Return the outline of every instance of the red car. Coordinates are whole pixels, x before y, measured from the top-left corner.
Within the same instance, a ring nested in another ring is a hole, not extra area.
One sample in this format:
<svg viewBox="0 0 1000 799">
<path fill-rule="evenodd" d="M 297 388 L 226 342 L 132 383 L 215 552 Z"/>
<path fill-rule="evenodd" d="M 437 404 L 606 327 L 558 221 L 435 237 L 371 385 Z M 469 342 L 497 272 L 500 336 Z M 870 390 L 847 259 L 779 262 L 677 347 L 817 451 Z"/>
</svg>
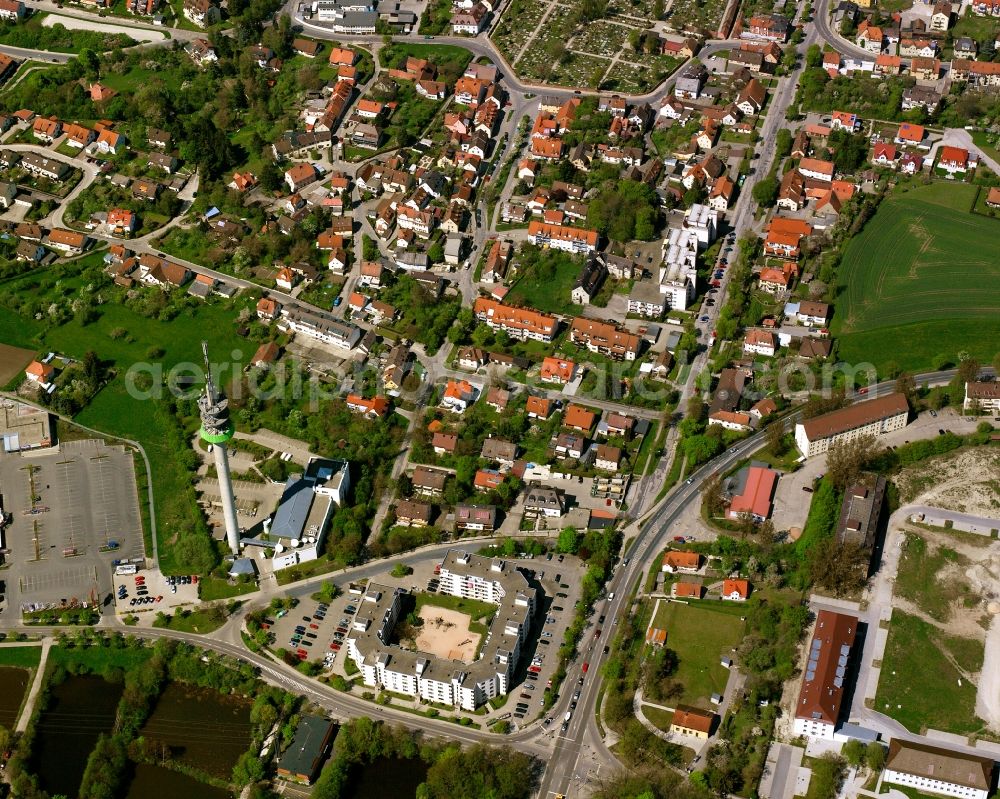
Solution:
<svg viewBox="0 0 1000 799">
<path fill-rule="evenodd" d="M 585 673 L 587 672 L 589 667 L 589 663 L 588 662 L 584 662 L 582 666 L 582 672 Z"/>
<path fill-rule="evenodd" d="M 318 625 L 314 623 L 310 623 L 309 627 L 314 630 L 319 629 Z"/>
<path fill-rule="evenodd" d="M 869 390 L 866 386 L 865 388 L 858 389 L 857 394 L 862 395 L 866 395 Z"/>
<path fill-rule="evenodd" d="M 535 674 L 540 673 L 541 669 L 540 667 L 536 666 L 533 666 L 529 667 L 528 671 Z"/>
<path fill-rule="evenodd" d="M 686 539 L 685 538 L 684 536 L 674 536 L 673 539 L 676 542 L 684 543 Z"/>
<path fill-rule="evenodd" d="M 307 651 L 302 648 L 298 648 L 296 654 L 302 657 L 306 656 L 307 655 Z"/>
<path fill-rule="evenodd" d="M 341 649 L 341 645 L 337 643 L 335 643 L 330 646 L 331 650 L 336 651 L 340 651 Z"/>
</svg>

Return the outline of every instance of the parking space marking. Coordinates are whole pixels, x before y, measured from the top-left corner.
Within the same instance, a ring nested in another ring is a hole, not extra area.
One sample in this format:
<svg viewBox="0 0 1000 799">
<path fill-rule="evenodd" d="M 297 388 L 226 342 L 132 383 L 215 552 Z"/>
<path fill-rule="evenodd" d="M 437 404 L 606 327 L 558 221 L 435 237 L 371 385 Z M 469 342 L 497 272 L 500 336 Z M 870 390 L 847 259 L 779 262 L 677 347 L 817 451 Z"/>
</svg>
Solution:
<svg viewBox="0 0 1000 799">
<path fill-rule="evenodd" d="M 52 588 L 78 588 L 96 580 L 96 570 L 91 566 L 84 566 L 76 568 L 59 570 L 36 575 L 23 575 L 20 579 L 22 593 L 27 594 L 33 591 L 40 591 Z"/>
</svg>

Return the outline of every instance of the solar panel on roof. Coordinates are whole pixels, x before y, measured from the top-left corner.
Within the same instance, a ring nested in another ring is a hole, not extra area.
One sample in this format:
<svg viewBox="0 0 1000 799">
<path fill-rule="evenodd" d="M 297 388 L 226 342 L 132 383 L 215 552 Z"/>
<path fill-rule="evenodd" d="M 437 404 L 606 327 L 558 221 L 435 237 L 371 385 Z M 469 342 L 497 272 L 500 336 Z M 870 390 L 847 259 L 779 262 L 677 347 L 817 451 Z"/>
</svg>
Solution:
<svg viewBox="0 0 1000 799">
<path fill-rule="evenodd" d="M 815 677 L 815 671 L 813 670 L 808 670 L 805 678 L 806 682 L 812 682 Z"/>
<path fill-rule="evenodd" d="M 842 655 L 845 656 L 849 654 L 850 650 L 850 646 L 846 644 L 842 644 L 840 650 Z"/>
</svg>

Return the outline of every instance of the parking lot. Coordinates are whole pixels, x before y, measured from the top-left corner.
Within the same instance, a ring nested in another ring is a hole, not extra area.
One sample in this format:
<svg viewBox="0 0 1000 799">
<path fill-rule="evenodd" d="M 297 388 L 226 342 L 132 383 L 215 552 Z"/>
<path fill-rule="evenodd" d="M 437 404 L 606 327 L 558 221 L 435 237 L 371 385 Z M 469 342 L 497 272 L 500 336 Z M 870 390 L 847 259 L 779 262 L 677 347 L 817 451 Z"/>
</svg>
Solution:
<svg viewBox="0 0 1000 799">
<path fill-rule="evenodd" d="M 144 559 L 144 546 L 132 454 L 119 446 L 108 446 L 96 439 L 63 443 L 58 449 L 40 450 L 24 454 L 0 453 L 0 490 L 3 496 L 3 508 L 11 517 L 4 541 L 11 567 L 7 581 L 12 607 L 41 606 L 105 596 L 112 590 L 112 560 Z"/>
<path fill-rule="evenodd" d="M 549 683 L 558 665 L 558 651 L 572 618 L 579 595 L 584 569 L 577 558 L 553 554 L 518 562 L 520 566 L 537 580 L 544 592 L 541 603 L 541 610 L 522 654 L 521 662 L 513 677 L 511 691 L 500 713 L 512 712 L 512 720 L 521 726 L 541 716 L 544 690 Z M 581 658 L 595 644 L 595 628 L 589 628 L 580 644 Z M 563 686 L 563 693 L 572 686 Z"/>
<path fill-rule="evenodd" d="M 167 612 L 180 605 L 198 603 L 198 577 L 194 575 L 174 578 L 167 578 L 157 570 L 140 569 L 134 574 L 115 574 L 113 578 L 116 611 L 120 614 L 141 613 L 146 611 Z"/>
<path fill-rule="evenodd" d="M 327 668 L 342 660 L 341 646 L 349 627 L 350 618 L 356 610 L 360 595 L 345 594 L 329 605 L 307 597 L 290 610 L 270 615 L 265 623 L 271 624 L 271 630 L 275 637 L 274 647 L 286 649 L 300 660 L 322 660 Z"/>
</svg>

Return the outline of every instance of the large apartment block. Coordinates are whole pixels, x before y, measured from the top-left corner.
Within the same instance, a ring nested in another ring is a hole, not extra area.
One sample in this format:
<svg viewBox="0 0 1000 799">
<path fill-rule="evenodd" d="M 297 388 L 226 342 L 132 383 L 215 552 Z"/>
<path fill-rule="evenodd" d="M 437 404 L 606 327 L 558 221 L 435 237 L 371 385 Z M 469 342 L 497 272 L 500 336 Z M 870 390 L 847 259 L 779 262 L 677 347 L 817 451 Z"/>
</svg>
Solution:
<svg viewBox="0 0 1000 799">
<path fill-rule="evenodd" d="M 833 740 L 838 724 L 850 662 L 851 652 L 857 632 L 858 621 L 856 617 L 825 610 L 820 610 L 817 616 L 815 631 L 808 653 L 808 658 L 795 711 L 793 727 L 795 734 L 815 738 Z"/>
<path fill-rule="evenodd" d="M 507 306 L 487 298 L 480 298 L 475 301 L 474 312 L 477 319 L 485 322 L 490 328 L 503 330 L 512 337 L 521 340 L 552 341 L 558 328 L 558 323 L 555 317 L 549 316 L 532 309 L 514 306 Z"/>
<path fill-rule="evenodd" d="M 877 436 L 904 428 L 907 424 L 909 409 L 906 397 L 898 392 L 856 404 L 795 424 L 795 441 L 800 451 L 808 457 L 824 453 L 836 442 L 853 440 L 868 435 Z"/>
<path fill-rule="evenodd" d="M 579 317 L 573 320 L 570 330 L 570 340 L 576 344 L 615 360 L 635 360 L 639 352 L 641 341 L 640 337 L 609 323 Z"/>
<path fill-rule="evenodd" d="M 359 667 L 366 685 L 472 711 L 491 699 L 509 693 L 511 680 L 530 629 L 537 602 L 537 591 L 519 569 L 503 559 L 482 557 L 458 550 L 450 550 L 439 567 L 440 593 L 492 603 L 499 606 L 487 634 L 487 642 L 477 660 L 471 663 L 441 658 L 428 653 L 415 652 L 387 643 L 402 610 L 405 590 L 369 584 L 347 639 L 347 653 Z"/>
</svg>

